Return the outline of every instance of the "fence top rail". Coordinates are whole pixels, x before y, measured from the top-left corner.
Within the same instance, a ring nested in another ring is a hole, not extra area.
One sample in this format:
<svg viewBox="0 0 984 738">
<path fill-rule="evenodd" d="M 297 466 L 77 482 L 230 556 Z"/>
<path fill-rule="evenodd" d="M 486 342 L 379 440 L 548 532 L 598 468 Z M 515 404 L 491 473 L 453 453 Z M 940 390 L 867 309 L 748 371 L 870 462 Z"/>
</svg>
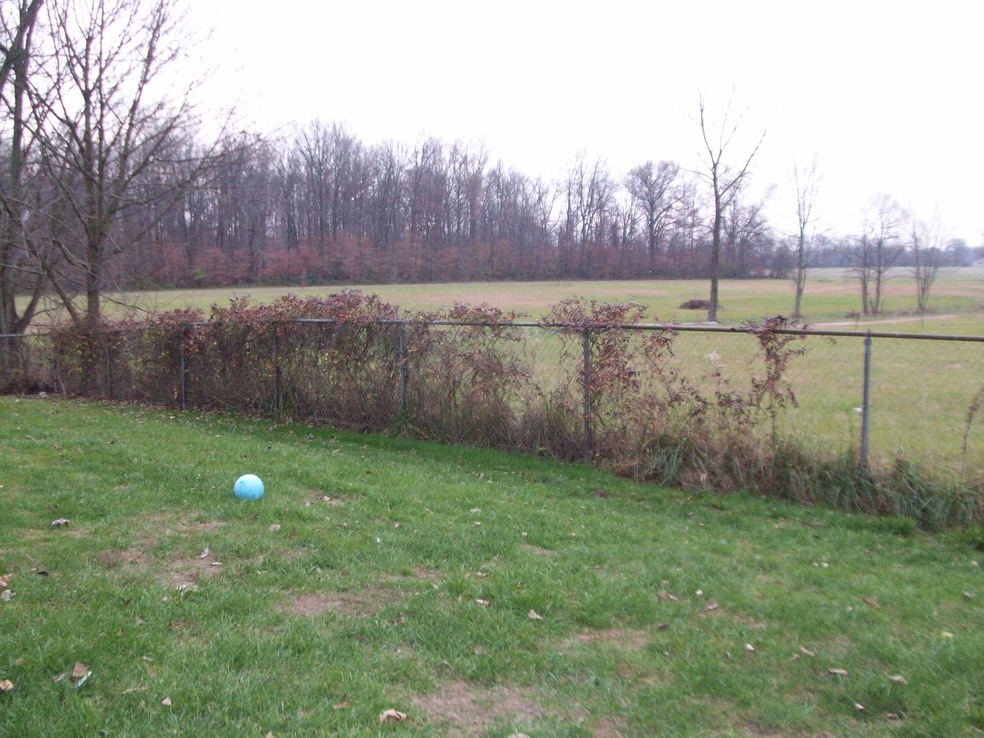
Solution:
<svg viewBox="0 0 984 738">
<path fill-rule="evenodd" d="M 524 321 L 503 321 L 499 322 L 481 321 L 430 320 L 407 318 L 368 320 L 365 324 L 390 325 L 426 325 L 456 327 L 532 328 L 563 329 L 574 332 L 611 330 L 693 332 L 712 333 L 754 333 L 763 326 L 757 324 L 727 326 L 707 324 L 645 323 L 619 324 L 607 323 L 571 323 Z M 777 327 L 768 329 L 772 334 L 833 337 L 970 342 L 984 343 L 984 335 L 909 333 L 867 330 L 845 330 L 815 329 L 807 327 Z M 280 319 L 269 320 L 268 324 L 296 323 L 301 324 L 342 324 L 363 322 L 332 318 L 296 318 L 288 320 Z M 0 334 L 0 339 L 12 339 L 44 336 L 49 333 Z M 198 321 L 184 324 L 187 328 L 196 328 L 218 325 L 228 321 Z M 124 328 L 108 328 L 107 333 L 139 332 L 145 329 L 137 326 Z"/>
</svg>

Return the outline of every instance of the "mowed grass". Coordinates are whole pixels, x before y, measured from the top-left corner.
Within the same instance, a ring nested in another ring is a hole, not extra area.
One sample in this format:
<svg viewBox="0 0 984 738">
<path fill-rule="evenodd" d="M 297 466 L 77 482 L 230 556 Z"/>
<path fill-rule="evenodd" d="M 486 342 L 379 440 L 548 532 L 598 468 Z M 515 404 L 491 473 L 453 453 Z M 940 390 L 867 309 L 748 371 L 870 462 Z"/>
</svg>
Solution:
<svg viewBox="0 0 984 738">
<path fill-rule="evenodd" d="M 577 297 L 611 303 L 633 302 L 645 306 L 650 320 L 682 323 L 703 322 L 707 311 L 680 309 L 687 300 L 708 298 L 708 280 L 631 280 L 607 281 L 493 282 L 338 286 L 253 286 L 192 290 L 179 289 L 128 293 L 112 296 L 114 300 L 146 310 L 158 311 L 179 308 L 198 308 L 207 312 L 213 304 L 227 306 L 231 297 L 246 297 L 264 304 L 288 293 L 302 297 L 323 296 L 345 289 L 358 289 L 408 311 L 449 309 L 459 302 L 474 305 L 485 303 L 535 319 L 544 316 L 550 307 L 566 299 Z M 901 312 L 916 324 L 900 330 L 920 330 L 922 325 L 916 314 L 916 287 L 910 269 L 892 269 L 885 283 L 883 308 L 886 313 L 880 320 L 858 321 L 844 316 L 861 309 L 858 282 L 846 269 L 812 269 L 803 300 L 803 321 L 810 323 L 844 323 L 846 327 L 882 322 Z M 794 295 L 791 280 L 721 280 L 719 322 L 734 325 L 792 312 Z M 984 267 L 968 267 L 943 270 L 933 288 L 927 325 L 936 324 L 941 315 L 980 313 L 984 304 Z M 984 324 L 979 315 L 972 324 L 971 332 L 980 333 Z M 119 307 L 107 302 L 107 313 L 119 313 Z M 926 332 L 940 332 L 931 327 Z"/>
<path fill-rule="evenodd" d="M 0 575 L 12 575 L 0 609 L 0 678 L 13 686 L 0 694 L 0 736 L 480 736 L 500 738 L 519 732 L 532 736 L 953 736 L 984 731 L 984 586 L 979 531 L 926 535 L 907 522 L 793 506 L 745 495 L 686 494 L 616 479 L 600 472 L 517 456 L 226 417 L 43 399 L 1 398 L 0 408 Z M 231 484 L 244 471 L 264 477 L 267 493 L 257 502 L 239 502 Z M 78 662 L 93 672 L 80 687 L 65 677 Z M 379 715 L 392 708 L 408 719 L 381 725 Z"/>
</svg>

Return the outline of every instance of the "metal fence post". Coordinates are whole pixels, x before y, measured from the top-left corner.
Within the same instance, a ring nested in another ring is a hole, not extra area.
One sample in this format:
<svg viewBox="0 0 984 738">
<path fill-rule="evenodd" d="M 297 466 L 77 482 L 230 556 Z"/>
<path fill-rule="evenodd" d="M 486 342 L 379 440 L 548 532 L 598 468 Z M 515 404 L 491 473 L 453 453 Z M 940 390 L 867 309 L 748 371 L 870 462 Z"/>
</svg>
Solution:
<svg viewBox="0 0 984 738">
<path fill-rule="evenodd" d="M 112 369 L 111 361 L 110 336 L 109 331 L 104 331 L 103 335 L 104 339 L 105 358 L 106 366 L 106 385 L 107 399 L 112 400 L 113 396 Z"/>
<path fill-rule="evenodd" d="M 859 472 L 864 473 L 868 466 L 870 415 L 870 391 L 872 338 L 869 330 L 864 341 L 864 362 L 861 435 L 859 457 Z"/>
<path fill-rule="evenodd" d="M 186 325 L 181 332 L 179 338 L 180 343 L 179 347 L 180 367 L 179 384 L 180 406 L 182 410 L 187 410 L 187 389 L 188 367 L 186 352 L 186 344 L 189 333 L 189 329 Z"/>
<path fill-rule="evenodd" d="M 272 343 L 272 357 L 274 364 L 274 379 L 273 400 L 272 409 L 275 414 L 282 410 L 282 385 L 281 368 L 279 358 L 279 335 L 278 324 L 275 322 L 271 324 L 273 332 Z"/>
<path fill-rule="evenodd" d="M 591 417 L 590 379 L 591 369 L 590 340 L 590 329 L 586 327 L 582 329 L 583 352 L 583 426 L 582 430 L 583 436 L 583 461 L 590 464 L 592 458 Z"/>
<path fill-rule="evenodd" d="M 401 320 L 398 324 L 398 361 L 399 383 L 399 392 L 398 399 L 400 416 L 404 414 L 406 410 L 407 400 L 407 387 L 408 371 L 406 351 L 406 338 L 405 321 Z"/>
</svg>

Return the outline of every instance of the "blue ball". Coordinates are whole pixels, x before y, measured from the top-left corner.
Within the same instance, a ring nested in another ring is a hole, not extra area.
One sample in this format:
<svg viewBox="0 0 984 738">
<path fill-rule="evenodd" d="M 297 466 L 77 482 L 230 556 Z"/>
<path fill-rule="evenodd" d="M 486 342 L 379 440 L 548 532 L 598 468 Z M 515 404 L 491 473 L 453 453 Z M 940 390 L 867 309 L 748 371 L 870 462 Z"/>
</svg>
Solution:
<svg viewBox="0 0 984 738">
<path fill-rule="evenodd" d="M 257 476 L 253 474 L 245 474 L 238 478 L 234 486 L 234 494 L 238 499 L 253 500 L 259 499 L 263 495 L 264 489 L 264 485 L 261 479 Z"/>
</svg>

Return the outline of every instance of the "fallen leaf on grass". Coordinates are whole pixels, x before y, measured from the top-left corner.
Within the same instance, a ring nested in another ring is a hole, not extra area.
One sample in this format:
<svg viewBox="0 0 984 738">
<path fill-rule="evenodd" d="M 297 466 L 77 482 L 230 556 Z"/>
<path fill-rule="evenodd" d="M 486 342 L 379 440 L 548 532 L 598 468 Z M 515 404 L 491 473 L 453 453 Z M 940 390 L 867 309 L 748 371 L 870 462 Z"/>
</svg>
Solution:
<svg viewBox="0 0 984 738">
<path fill-rule="evenodd" d="M 346 700 L 341 702 L 333 704 L 333 710 L 340 710 L 347 709 L 351 707 L 351 703 Z"/>
<path fill-rule="evenodd" d="M 161 702 L 162 707 L 163 706 L 168 707 L 172 706 L 172 702 L 170 698 L 169 697 L 165 697 Z"/>
<path fill-rule="evenodd" d="M 70 521 L 64 518 L 59 518 L 51 522 L 51 527 L 64 527 L 69 525 Z"/>
<path fill-rule="evenodd" d="M 0 680 L 0 692 L 11 692 L 14 688 L 14 684 L 9 680 Z"/>
<path fill-rule="evenodd" d="M 659 599 L 665 601 L 671 601 L 675 602 L 679 599 L 671 593 L 665 591 L 661 591 L 658 595 Z"/>
<path fill-rule="evenodd" d="M 142 687 L 133 687 L 124 690 L 121 694 L 126 695 L 134 693 L 146 691 L 146 688 Z"/>
<path fill-rule="evenodd" d="M 0 600 L 7 602 L 11 601 L 11 600 L 16 593 L 13 590 L 5 589 L 0 593 Z"/>
<path fill-rule="evenodd" d="M 475 601 L 479 606 L 484 608 L 488 608 L 490 604 L 488 600 L 480 599 L 476 599 Z"/>
<path fill-rule="evenodd" d="M 876 598 L 862 597 L 864 604 L 877 609 L 880 607 L 878 603 Z"/>
<path fill-rule="evenodd" d="M 7 574 L 0 577 L 0 589 L 4 589 L 8 587 L 10 580 L 13 576 L 13 574 Z"/>
<path fill-rule="evenodd" d="M 80 662 L 76 662 L 68 677 L 70 681 L 76 688 L 81 687 L 92 673 L 88 667 Z"/>
<path fill-rule="evenodd" d="M 858 703 L 854 703 L 854 708 L 859 712 L 864 712 L 866 708 L 862 705 Z"/>
<path fill-rule="evenodd" d="M 827 672 L 831 675 L 843 677 L 848 677 L 848 671 L 840 668 L 830 668 Z"/>
<path fill-rule="evenodd" d="M 893 675 L 888 677 L 891 682 L 904 685 L 908 683 L 906 678 L 901 675 Z"/>
<path fill-rule="evenodd" d="M 210 551 L 209 547 L 206 547 L 201 553 L 197 555 L 198 559 L 202 560 L 206 559 L 209 555 Z"/>
<path fill-rule="evenodd" d="M 528 619 L 537 620 L 543 621 L 543 617 L 531 609 L 527 614 Z"/>
<path fill-rule="evenodd" d="M 751 654 L 755 652 L 755 648 L 752 644 L 746 643 L 745 646 L 745 652 L 749 654 Z"/>
<path fill-rule="evenodd" d="M 274 738 L 274 735 L 272 731 L 268 731 L 264 738 Z"/>
<path fill-rule="evenodd" d="M 407 714 L 398 711 L 394 709 L 387 709 L 380 713 L 379 718 L 380 723 L 403 721 L 409 719 Z"/>
<path fill-rule="evenodd" d="M 720 606 L 716 603 L 712 602 L 709 602 L 705 608 L 705 611 L 710 612 L 717 610 Z"/>
<path fill-rule="evenodd" d="M 799 650 L 802 654 L 807 656 L 811 658 L 816 658 L 816 653 L 809 650 L 801 646 Z"/>
</svg>

